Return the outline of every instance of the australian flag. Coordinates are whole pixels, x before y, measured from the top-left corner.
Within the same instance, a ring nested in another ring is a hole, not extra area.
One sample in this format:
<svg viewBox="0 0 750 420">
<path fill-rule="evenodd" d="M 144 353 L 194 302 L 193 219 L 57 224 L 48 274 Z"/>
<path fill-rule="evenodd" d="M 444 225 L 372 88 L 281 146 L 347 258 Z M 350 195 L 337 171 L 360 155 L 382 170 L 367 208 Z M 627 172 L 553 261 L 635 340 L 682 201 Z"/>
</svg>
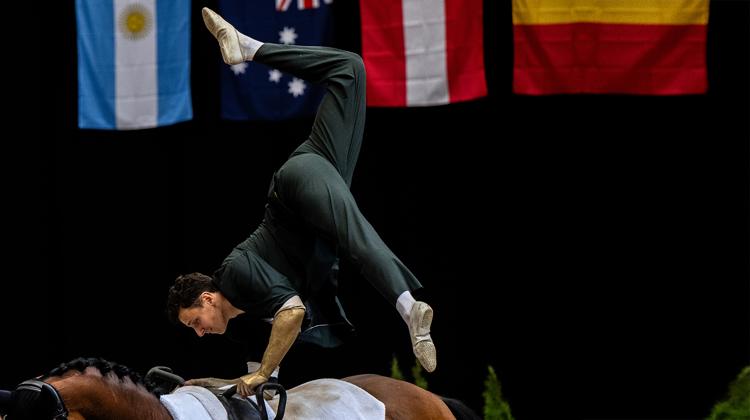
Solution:
<svg viewBox="0 0 750 420">
<path fill-rule="evenodd" d="M 221 76 L 221 115 L 223 119 L 238 120 L 277 120 L 313 116 L 325 91 L 324 87 L 312 84 L 256 62 L 245 62 L 236 65 L 228 66 L 222 63 Z M 239 31 L 262 42 L 299 45 L 322 46 L 331 45 L 333 32 L 331 5 L 332 0 L 219 0 L 219 13 Z"/>
</svg>

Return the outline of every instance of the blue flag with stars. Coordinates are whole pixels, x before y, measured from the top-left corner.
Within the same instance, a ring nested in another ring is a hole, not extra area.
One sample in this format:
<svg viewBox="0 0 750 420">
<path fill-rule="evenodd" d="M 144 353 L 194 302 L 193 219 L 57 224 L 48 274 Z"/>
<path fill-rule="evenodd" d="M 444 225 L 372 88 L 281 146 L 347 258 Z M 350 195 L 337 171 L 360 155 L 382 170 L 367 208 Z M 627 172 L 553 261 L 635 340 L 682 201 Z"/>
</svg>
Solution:
<svg viewBox="0 0 750 420">
<path fill-rule="evenodd" d="M 225 65 L 219 57 L 221 64 L 221 115 L 223 119 L 238 120 L 278 120 L 314 116 L 326 87 L 310 83 L 256 62 L 246 62 L 231 66 Z M 333 32 L 331 5 L 332 0 L 219 0 L 218 12 L 239 31 L 259 41 L 282 44 L 325 46 L 331 44 Z"/>
</svg>

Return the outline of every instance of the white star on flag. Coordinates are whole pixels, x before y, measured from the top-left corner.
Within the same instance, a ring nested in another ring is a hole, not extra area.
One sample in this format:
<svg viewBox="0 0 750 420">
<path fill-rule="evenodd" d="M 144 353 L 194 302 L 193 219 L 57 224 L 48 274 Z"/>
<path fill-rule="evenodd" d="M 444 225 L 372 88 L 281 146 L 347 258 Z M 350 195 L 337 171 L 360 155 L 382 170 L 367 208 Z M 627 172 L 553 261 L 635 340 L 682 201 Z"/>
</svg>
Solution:
<svg viewBox="0 0 750 420">
<path fill-rule="evenodd" d="M 295 44 L 296 40 L 298 36 L 294 28 L 287 27 L 285 26 L 282 31 L 279 32 L 279 42 L 286 45 Z"/>
<path fill-rule="evenodd" d="M 283 73 L 276 69 L 271 69 L 273 70 L 269 70 L 269 81 L 276 83 L 280 82 Z"/>
<path fill-rule="evenodd" d="M 242 62 L 234 65 L 231 65 L 230 68 L 235 75 L 244 74 L 247 67 L 247 63 L 246 62 Z"/>
<path fill-rule="evenodd" d="M 304 80 L 295 77 L 292 81 L 288 83 L 289 88 L 288 92 L 294 96 L 295 98 L 304 94 L 304 90 L 306 89 L 306 85 Z"/>
</svg>

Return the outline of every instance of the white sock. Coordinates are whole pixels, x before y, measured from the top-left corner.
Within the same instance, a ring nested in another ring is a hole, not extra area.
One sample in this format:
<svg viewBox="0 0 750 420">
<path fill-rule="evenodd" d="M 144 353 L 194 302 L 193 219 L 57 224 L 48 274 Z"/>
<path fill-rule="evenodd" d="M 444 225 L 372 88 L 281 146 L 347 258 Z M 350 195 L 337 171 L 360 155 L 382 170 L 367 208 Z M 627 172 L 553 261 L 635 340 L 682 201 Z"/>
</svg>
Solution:
<svg viewBox="0 0 750 420">
<path fill-rule="evenodd" d="M 397 310 L 401 316 L 405 323 L 409 324 L 409 318 L 412 307 L 416 301 L 415 300 L 409 291 L 405 291 L 397 298 L 396 307 Z"/>
<path fill-rule="evenodd" d="M 255 54 L 258 50 L 263 44 L 263 43 L 259 41 L 245 35 L 238 31 L 237 32 L 238 36 L 241 50 L 245 60 L 249 61 L 253 60 Z"/>
</svg>

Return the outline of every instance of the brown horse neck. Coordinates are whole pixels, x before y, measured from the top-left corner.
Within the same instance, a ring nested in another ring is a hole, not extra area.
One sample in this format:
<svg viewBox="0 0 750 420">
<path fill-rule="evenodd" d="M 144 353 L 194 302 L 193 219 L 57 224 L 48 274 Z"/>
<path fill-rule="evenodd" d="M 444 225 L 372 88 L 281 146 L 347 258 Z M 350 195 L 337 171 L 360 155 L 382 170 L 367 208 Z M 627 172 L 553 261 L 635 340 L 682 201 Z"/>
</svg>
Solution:
<svg viewBox="0 0 750 420">
<path fill-rule="evenodd" d="M 121 379 L 114 377 L 82 374 L 49 381 L 59 392 L 70 414 L 68 419 L 103 420 L 113 419 L 128 420 L 172 420 L 170 414 L 155 396 L 147 392 L 144 388 L 133 383 L 129 378 Z"/>
<path fill-rule="evenodd" d="M 343 380 L 351 383 L 363 389 L 385 405 L 386 420 L 418 419 L 441 420 L 456 420 L 449 408 L 438 396 L 411 383 L 375 374 L 363 374 L 343 378 Z"/>
</svg>

